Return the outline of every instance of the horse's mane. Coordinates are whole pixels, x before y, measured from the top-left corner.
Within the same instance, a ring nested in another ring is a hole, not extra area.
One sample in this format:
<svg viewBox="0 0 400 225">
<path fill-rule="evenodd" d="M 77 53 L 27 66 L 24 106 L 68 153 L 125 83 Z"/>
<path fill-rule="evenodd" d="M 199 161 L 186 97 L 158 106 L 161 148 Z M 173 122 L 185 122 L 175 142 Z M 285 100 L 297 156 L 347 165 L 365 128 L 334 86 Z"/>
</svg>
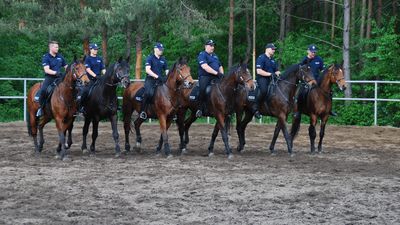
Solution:
<svg viewBox="0 0 400 225">
<path fill-rule="evenodd" d="M 280 76 L 282 80 L 283 79 L 287 79 L 289 75 L 293 73 L 294 72 L 299 70 L 299 66 L 301 65 L 298 64 L 292 64 L 294 65 L 290 65 L 288 69 L 286 69 L 284 73 Z"/>
<path fill-rule="evenodd" d="M 173 65 L 169 71 L 167 76 L 169 77 L 170 74 L 174 71 L 175 71 L 178 65 L 187 65 L 187 61 L 186 58 L 182 57 L 180 57 Z"/>
<path fill-rule="evenodd" d="M 236 72 L 240 67 L 248 69 L 247 68 L 247 64 L 241 63 L 234 65 L 231 67 L 230 67 L 227 75 L 224 75 L 224 77 L 228 77 Z"/>
</svg>

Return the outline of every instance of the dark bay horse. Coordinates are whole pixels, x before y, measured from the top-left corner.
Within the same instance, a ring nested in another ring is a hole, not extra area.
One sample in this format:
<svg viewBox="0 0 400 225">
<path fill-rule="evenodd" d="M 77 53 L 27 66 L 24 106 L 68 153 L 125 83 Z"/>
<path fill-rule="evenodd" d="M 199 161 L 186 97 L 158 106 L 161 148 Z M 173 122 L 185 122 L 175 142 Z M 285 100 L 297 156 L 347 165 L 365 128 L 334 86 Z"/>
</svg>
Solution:
<svg viewBox="0 0 400 225">
<path fill-rule="evenodd" d="M 90 123 L 93 123 L 92 140 L 90 148 L 90 154 L 95 154 L 95 142 L 98 136 L 98 125 L 100 120 L 107 118 L 111 123 L 113 137 L 115 144 L 115 156 L 119 158 L 120 154 L 119 137 L 117 126 L 117 112 L 118 102 L 116 89 L 119 84 L 126 89 L 130 83 L 129 74 L 130 68 L 129 61 L 129 57 L 125 60 L 119 59 L 116 63 L 112 64 L 108 67 L 104 76 L 99 77 L 93 85 L 87 98 L 85 107 L 86 111 L 85 116 L 85 121 L 83 129 L 83 140 L 81 148 L 84 153 L 87 149 L 86 140 Z"/>
<path fill-rule="evenodd" d="M 314 145 L 316 137 L 316 132 L 315 128 L 318 118 L 321 119 L 320 132 L 320 137 L 318 147 L 318 152 L 322 152 L 322 143 L 324 136 L 325 131 L 325 127 L 329 117 L 332 105 L 331 93 L 333 84 L 337 84 L 339 89 L 343 92 L 346 88 L 346 84 L 342 68 L 338 65 L 332 65 L 324 71 L 320 79 L 319 85 L 311 88 L 305 98 L 299 98 L 298 103 L 298 109 L 300 113 L 308 115 L 310 118 L 309 134 L 311 146 L 311 153 L 315 153 L 315 147 Z M 294 118 L 292 125 L 291 132 L 292 143 L 298 132 L 300 128 L 301 114 Z"/>
<path fill-rule="evenodd" d="M 287 145 L 289 154 L 292 155 L 292 148 L 291 139 L 288 132 L 286 123 L 289 112 L 292 110 L 294 101 L 293 98 L 296 90 L 296 86 L 299 81 L 305 82 L 311 85 L 315 85 L 316 83 L 309 67 L 307 66 L 301 66 L 296 64 L 289 67 L 276 81 L 272 81 L 272 91 L 265 101 L 259 105 L 260 113 L 263 115 L 276 117 L 278 120 L 276 124 L 272 141 L 269 148 L 272 154 L 276 154 L 274 147 L 280 131 L 282 129 Z M 253 116 L 250 103 L 243 104 L 243 99 L 248 94 L 242 91 L 241 94 L 236 103 L 237 123 L 237 127 L 236 127 L 239 138 L 239 143 L 238 150 L 239 152 L 243 150 L 245 143 L 245 129 L 247 125 L 251 120 Z M 242 112 L 244 112 L 244 118 L 242 118 Z M 242 100 L 238 101 L 240 97 Z M 238 104 L 240 101 L 242 104 Z"/>
<path fill-rule="evenodd" d="M 41 118 L 36 118 L 36 113 L 40 104 L 34 101 L 34 97 L 37 91 L 40 89 L 41 83 L 37 83 L 31 87 L 28 93 L 27 100 L 28 107 L 27 126 L 29 135 L 33 137 L 35 148 L 35 153 L 38 155 L 42 151 L 44 142 L 43 131 L 44 126 L 53 118 L 55 119 L 59 137 L 59 144 L 57 150 L 57 157 L 65 160 L 66 152 L 66 148 L 69 148 L 72 144 L 72 138 L 71 134 L 73 126 L 74 116 L 77 110 L 76 96 L 78 91 L 77 86 L 88 83 L 89 79 L 86 73 L 86 68 L 82 60 L 78 61 L 75 59 L 73 64 L 68 66 L 66 70 L 66 74 L 54 89 L 52 96 L 51 94 L 50 102 L 44 107 L 44 114 Z M 68 137 L 67 146 L 65 146 L 65 136 L 68 129 Z M 37 135 L 38 129 L 40 137 L 38 144 Z"/>
<path fill-rule="evenodd" d="M 164 151 L 167 156 L 171 156 L 171 152 L 169 147 L 167 131 L 170 126 L 172 118 L 180 106 L 179 97 L 184 89 L 190 85 L 193 81 L 188 64 L 187 64 L 186 59 L 180 58 L 173 66 L 168 75 L 166 82 L 158 87 L 154 95 L 154 101 L 148 108 L 146 114 L 151 118 L 156 118 L 159 120 L 161 133 L 156 153 L 160 152 L 164 142 Z M 131 118 L 133 111 L 140 112 L 141 107 L 141 103 L 135 99 L 136 93 L 144 86 L 144 82 L 135 82 L 124 91 L 123 100 L 124 127 L 125 133 L 125 149 L 128 153 L 130 150 L 129 137 L 129 133 L 131 130 Z M 140 127 L 144 120 L 139 117 L 134 121 L 136 135 L 136 147 L 140 147 L 142 140 L 140 131 Z"/>
</svg>

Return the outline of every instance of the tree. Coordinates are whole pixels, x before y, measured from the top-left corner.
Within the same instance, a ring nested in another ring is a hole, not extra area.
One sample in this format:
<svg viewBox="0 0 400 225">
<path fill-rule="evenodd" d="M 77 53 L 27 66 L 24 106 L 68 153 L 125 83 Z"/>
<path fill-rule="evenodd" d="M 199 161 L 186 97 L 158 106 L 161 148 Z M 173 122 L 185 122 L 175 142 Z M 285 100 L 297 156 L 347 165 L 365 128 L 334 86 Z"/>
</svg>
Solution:
<svg viewBox="0 0 400 225">
<path fill-rule="evenodd" d="M 233 56 L 233 38 L 234 20 L 234 0 L 230 0 L 229 13 L 229 25 L 228 50 L 228 68 L 231 68 L 232 64 Z"/>
<path fill-rule="evenodd" d="M 344 62 L 343 66 L 345 78 L 347 80 L 351 80 L 350 71 L 350 49 L 349 45 L 350 33 L 350 5 L 349 0 L 344 0 L 344 14 L 343 43 L 343 58 Z M 348 88 L 347 88 L 345 93 L 347 98 L 351 97 L 352 92 L 350 84 L 348 84 Z"/>
</svg>

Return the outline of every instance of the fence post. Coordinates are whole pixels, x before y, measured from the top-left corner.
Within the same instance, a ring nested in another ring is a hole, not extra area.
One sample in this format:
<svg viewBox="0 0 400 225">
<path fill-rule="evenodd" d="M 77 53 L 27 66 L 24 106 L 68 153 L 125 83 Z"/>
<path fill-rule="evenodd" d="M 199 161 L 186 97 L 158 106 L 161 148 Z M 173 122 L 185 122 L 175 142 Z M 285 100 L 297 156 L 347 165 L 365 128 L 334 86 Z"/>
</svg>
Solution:
<svg viewBox="0 0 400 225">
<path fill-rule="evenodd" d="M 27 81 L 28 80 L 24 79 L 24 123 L 27 119 L 26 117 L 27 113 Z"/>
<path fill-rule="evenodd" d="M 375 80 L 374 84 L 375 84 L 374 102 L 374 126 L 377 126 L 377 106 L 378 100 L 377 102 L 378 94 L 378 84 Z"/>
</svg>

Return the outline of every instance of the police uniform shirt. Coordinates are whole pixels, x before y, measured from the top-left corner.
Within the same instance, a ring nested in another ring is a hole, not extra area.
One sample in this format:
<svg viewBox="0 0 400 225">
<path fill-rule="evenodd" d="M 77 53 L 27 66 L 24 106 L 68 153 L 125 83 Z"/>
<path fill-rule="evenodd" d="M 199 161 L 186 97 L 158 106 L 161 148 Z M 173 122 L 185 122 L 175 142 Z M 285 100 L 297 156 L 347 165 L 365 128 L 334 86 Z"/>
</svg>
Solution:
<svg viewBox="0 0 400 225">
<path fill-rule="evenodd" d="M 42 65 L 43 67 L 48 66 L 51 70 L 59 72 L 61 68 L 67 65 L 65 60 L 63 56 L 61 54 L 57 53 L 56 56 L 53 56 L 49 53 L 47 53 L 43 55 L 42 61 Z M 49 74 L 44 74 L 47 76 L 49 76 Z"/>
<path fill-rule="evenodd" d="M 85 64 L 86 68 L 90 68 L 96 75 L 96 76 L 100 76 L 103 69 L 105 69 L 105 66 L 102 58 L 98 56 L 94 57 L 93 57 L 89 55 L 85 59 Z M 89 77 L 90 78 L 92 78 L 91 74 Z"/>
<path fill-rule="evenodd" d="M 267 72 L 272 73 L 274 73 L 279 70 L 278 69 L 276 61 L 274 59 L 270 58 L 265 54 L 261 54 L 257 59 L 256 63 L 256 67 L 257 69 L 261 69 Z M 257 76 L 262 76 L 258 74 L 257 74 Z M 263 75 L 262 77 L 264 77 Z"/>
<path fill-rule="evenodd" d="M 158 58 L 153 54 L 149 55 L 146 60 L 145 66 L 150 66 L 151 70 L 159 76 L 162 76 L 167 69 L 168 69 L 167 62 L 165 58 L 166 57 L 161 56 Z"/>
<path fill-rule="evenodd" d="M 217 55 L 213 53 L 209 54 L 205 51 L 203 51 L 199 53 L 198 59 L 199 69 L 198 67 L 199 74 L 199 78 L 200 76 L 204 76 L 213 75 L 211 74 L 210 74 L 201 67 L 202 64 L 207 64 L 214 70 L 218 72 L 221 65 L 221 64 Z"/>
<path fill-rule="evenodd" d="M 312 72 L 315 78 L 318 78 L 320 74 L 320 71 L 322 71 L 324 66 L 324 64 L 322 58 L 318 56 L 316 56 L 312 59 L 310 59 L 306 56 L 305 56 L 300 64 L 303 65 L 307 64 L 307 62 L 308 62 Z"/>
</svg>

